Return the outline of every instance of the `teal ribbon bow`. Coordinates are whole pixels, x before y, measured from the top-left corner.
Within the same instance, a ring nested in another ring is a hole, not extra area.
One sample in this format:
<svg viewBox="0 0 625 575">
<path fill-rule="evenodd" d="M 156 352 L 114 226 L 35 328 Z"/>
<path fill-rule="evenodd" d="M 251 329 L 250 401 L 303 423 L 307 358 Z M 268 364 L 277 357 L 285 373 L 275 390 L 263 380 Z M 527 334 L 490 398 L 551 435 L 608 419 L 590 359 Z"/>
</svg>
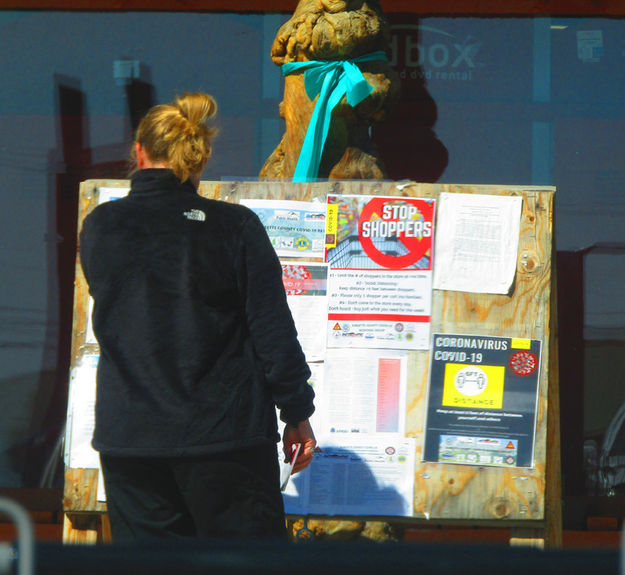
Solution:
<svg viewBox="0 0 625 575">
<path fill-rule="evenodd" d="M 319 93 L 319 97 L 315 105 L 293 177 L 293 182 L 306 182 L 317 178 L 322 155 L 330 124 L 332 111 L 345 95 L 349 106 L 355 106 L 371 94 L 373 88 L 365 79 L 356 63 L 377 60 L 388 60 L 384 51 L 376 51 L 349 60 L 327 61 L 310 61 L 286 63 L 281 66 L 283 76 L 304 70 L 305 90 L 312 101 Z"/>
</svg>

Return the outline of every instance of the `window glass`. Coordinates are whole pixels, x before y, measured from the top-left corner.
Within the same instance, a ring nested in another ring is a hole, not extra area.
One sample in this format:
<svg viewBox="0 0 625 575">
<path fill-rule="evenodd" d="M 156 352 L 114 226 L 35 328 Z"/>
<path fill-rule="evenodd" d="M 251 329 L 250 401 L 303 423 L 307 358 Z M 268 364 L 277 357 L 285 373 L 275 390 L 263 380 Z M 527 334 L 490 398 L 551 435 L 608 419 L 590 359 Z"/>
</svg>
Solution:
<svg viewBox="0 0 625 575">
<path fill-rule="evenodd" d="M 66 334 L 71 327 L 71 287 L 75 239 L 77 182 L 90 177 L 125 177 L 134 121 L 142 106 L 169 101 L 180 92 L 202 90 L 214 94 L 219 104 L 219 136 L 202 179 L 254 178 L 281 138 L 284 127 L 278 111 L 284 83 L 279 68 L 270 61 L 270 47 L 278 27 L 290 16 L 284 14 L 40 12 L 0 12 L 0 77 L 0 266 L 4 270 L 0 290 L 0 390 L 5 414 L 0 420 L 0 487 L 27 486 L 62 480 L 52 469 L 64 420 L 68 354 Z M 456 183 L 557 186 L 555 237 L 558 251 L 584 251 L 584 316 L 586 345 L 587 436 L 601 436 L 625 395 L 619 392 L 610 406 L 591 401 L 595 393 L 622 388 L 623 370 L 618 362 L 605 362 L 606 353 L 621 353 L 625 338 L 625 268 L 622 264 L 625 241 L 625 165 L 625 20 L 594 18 L 419 18 L 409 14 L 390 14 L 391 36 L 390 55 L 402 82 L 402 99 L 389 119 L 373 129 L 374 136 L 391 178 Z M 600 381 L 593 378 L 597 365 L 602 368 Z"/>
</svg>

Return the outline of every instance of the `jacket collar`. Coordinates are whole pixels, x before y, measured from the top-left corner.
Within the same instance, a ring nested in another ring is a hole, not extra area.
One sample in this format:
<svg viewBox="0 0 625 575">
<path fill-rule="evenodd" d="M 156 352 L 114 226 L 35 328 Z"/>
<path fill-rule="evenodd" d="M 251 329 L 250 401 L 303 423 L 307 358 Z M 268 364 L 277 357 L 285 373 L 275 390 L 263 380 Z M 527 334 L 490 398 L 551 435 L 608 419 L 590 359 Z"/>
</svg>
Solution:
<svg viewBox="0 0 625 575">
<path fill-rule="evenodd" d="M 131 176 L 131 194 L 161 193 L 182 192 L 197 194 L 197 190 L 190 180 L 183 182 L 175 175 L 171 169 L 157 168 L 149 168 L 136 171 Z"/>
</svg>

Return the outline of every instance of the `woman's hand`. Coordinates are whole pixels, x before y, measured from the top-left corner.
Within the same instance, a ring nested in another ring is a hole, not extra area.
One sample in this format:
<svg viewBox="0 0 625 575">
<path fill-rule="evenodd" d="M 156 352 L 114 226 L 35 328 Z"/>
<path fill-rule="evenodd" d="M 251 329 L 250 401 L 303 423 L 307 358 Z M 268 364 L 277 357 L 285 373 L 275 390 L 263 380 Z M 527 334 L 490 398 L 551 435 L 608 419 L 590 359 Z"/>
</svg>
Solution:
<svg viewBox="0 0 625 575">
<path fill-rule="evenodd" d="M 301 421 L 296 427 L 290 424 L 286 424 L 283 434 L 283 450 L 286 460 L 289 461 L 292 453 L 292 446 L 295 444 L 301 444 L 300 451 L 292 471 L 292 475 L 306 468 L 312 461 L 316 444 L 316 440 L 312 428 L 308 419 Z"/>
</svg>

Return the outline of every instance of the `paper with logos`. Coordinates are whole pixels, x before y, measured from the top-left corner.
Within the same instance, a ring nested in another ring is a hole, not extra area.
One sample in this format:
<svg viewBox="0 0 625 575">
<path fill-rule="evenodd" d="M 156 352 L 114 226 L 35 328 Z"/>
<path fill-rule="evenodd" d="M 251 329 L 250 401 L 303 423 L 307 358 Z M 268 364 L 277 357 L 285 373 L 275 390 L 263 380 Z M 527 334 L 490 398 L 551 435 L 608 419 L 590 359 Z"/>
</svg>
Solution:
<svg viewBox="0 0 625 575">
<path fill-rule="evenodd" d="M 428 348 L 431 308 L 432 246 L 435 201 L 431 199 L 354 195 L 329 195 L 327 202 L 326 251 L 325 261 L 330 265 L 328 288 L 328 347 L 388 348 L 393 349 L 424 349 Z"/>
<path fill-rule="evenodd" d="M 439 199 L 436 238 L 436 265 L 434 269 L 434 288 L 439 289 L 480 293 L 505 294 L 509 292 L 516 271 L 522 201 L 520 196 L 441 193 Z"/>
<path fill-rule="evenodd" d="M 533 467 L 533 461 L 542 341 L 533 339 L 464 335 L 434 334 L 432 339 L 423 460 L 444 463 L 507 467 Z"/>
<path fill-rule="evenodd" d="M 290 262 L 282 261 L 283 282 L 287 296 L 287 301 L 296 326 L 299 341 L 308 361 L 324 360 L 326 347 L 327 288 L 328 266 L 323 263 L 301 262 Z"/>
<path fill-rule="evenodd" d="M 263 225 L 279 257 L 323 257 L 324 249 L 325 219 L 326 220 L 325 205 L 319 202 L 310 202 L 279 200 L 241 199 L 240 204 L 245 205 L 257 214 Z"/>
<path fill-rule="evenodd" d="M 67 466 L 71 468 L 100 468 L 98 452 L 94 450 L 91 444 L 95 422 L 96 378 L 97 365 L 99 358 L 99 354 L 90 354 L 82 357 L 80 361 L 72 370 L 70 377 L 69 398 L 65 439 L 65 461 Z"/>
<path fill-rule="evenodd" d="M 346 436 L 318 436 L 318 449 L 310 466 L 303 471 L 293 476 L 283 495 L 286 514 L 411 516 L 413 511 L 415 455 L 416 446 L 415 439 L 395 434 L 350 434 Z"/>
</svg>

